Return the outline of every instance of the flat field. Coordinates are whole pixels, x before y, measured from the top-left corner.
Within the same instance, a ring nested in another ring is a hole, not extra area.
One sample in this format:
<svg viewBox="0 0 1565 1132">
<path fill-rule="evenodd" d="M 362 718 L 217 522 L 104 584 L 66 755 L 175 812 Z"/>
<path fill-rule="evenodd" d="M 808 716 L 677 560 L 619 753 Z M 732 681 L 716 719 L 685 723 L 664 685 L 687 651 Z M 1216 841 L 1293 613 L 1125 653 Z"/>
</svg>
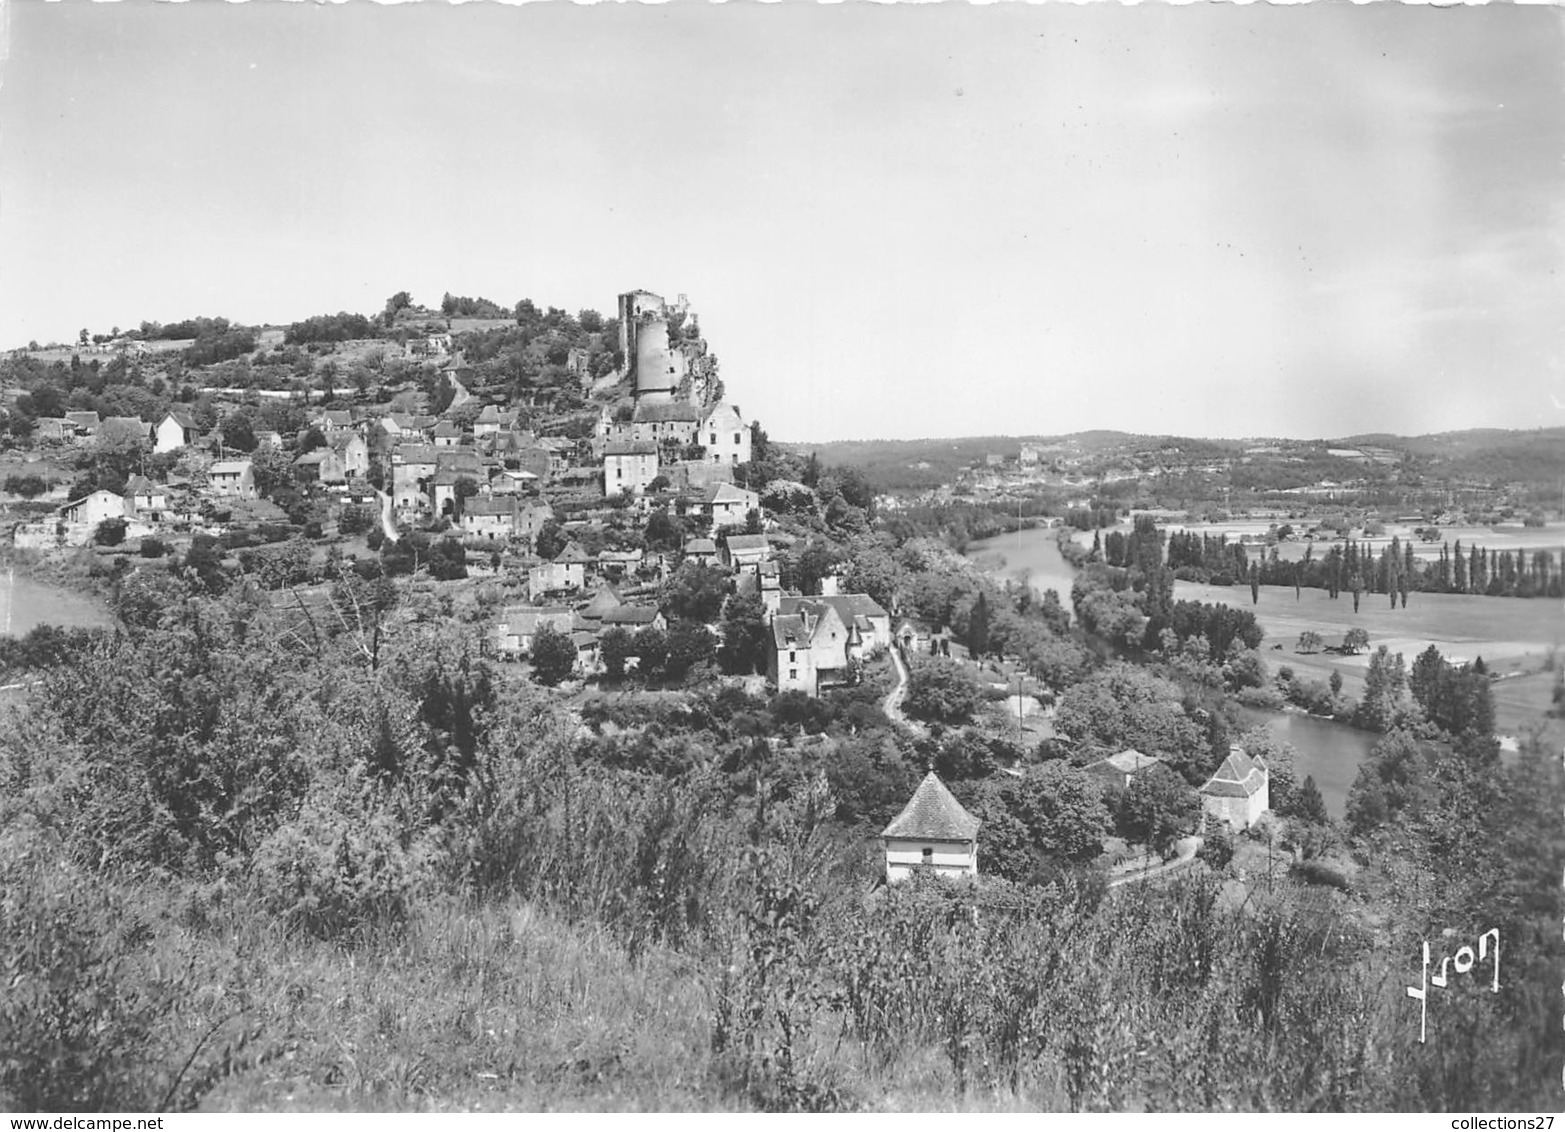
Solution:
<svg viewBox="0 0 1565 1132">
<path fill-rule="evenodd" d="M 1409 665 L 1431 643 L 1449 660 L 1463 662 L 1481 657 L 1499 677 L 1493 687 L 1498 732 L 1515 736 L 1543 726 L 1546 738 L 1565 740 L 1565 722 L 1544 719 L 1552 697 L 1553 679 L 1545 664 L 1565 662 L 1565 608 L 1558 600 L 1508 598 L 1446 594 L 1410 594 L 1407 608 L 1390 609 L 1386 595 L 1363 594 L 1357 615 L 1349 593 L 1332 600 L 1323 589 L 1304 589 L 1297 600 L 1291 587 L 1261 586 L 1259 603 L 1252 605 L 1248 586 L 1218 587 L 1177 581 L 1175 600 L 1199 600 L 1252 610 L 1267 633 L 1261 650 L 1274 669 L 1283 663 L 1322 680 L 1338 670 L 1350 695 L 1361 695 L 1370 653 L 1348 656 L 1332 653 L 1299 654 L 1296 650 L 1300 634 L 1312 630 L 1330 640 L 1357 626 L 1369 634 L 1371 651 L 1384 643 L 1392 653 L 1401 652 Z"/>
</svg>

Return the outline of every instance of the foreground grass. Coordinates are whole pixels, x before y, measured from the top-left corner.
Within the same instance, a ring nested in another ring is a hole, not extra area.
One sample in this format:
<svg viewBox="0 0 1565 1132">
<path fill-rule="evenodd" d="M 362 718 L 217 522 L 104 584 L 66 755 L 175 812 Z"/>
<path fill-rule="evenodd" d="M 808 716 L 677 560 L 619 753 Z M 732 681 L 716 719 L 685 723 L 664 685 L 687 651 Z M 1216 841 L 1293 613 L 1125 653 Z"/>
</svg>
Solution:
<svg viewBox="0 0 1565 1132">
<path fill-rule="evenodd" d="M 233 1076 L 205 1099 L 208 1110 L 389 1110 L 708 1109 L 727 1105 L 709 1070 L 707 1013 L 701 983 L 680 956 L 651 949 L 634 961 L 598 931 L 560 921 L 522 902 L 479 908 L 438 901 L 420 909 L 402 932 L 355 951 L 287 937 L 256 917 L 232 925 L 239 933 L 221 946 L 234 948 L 240 971 L 249 972 L 255 1012 L 278 1056 Z"/>
</svg>

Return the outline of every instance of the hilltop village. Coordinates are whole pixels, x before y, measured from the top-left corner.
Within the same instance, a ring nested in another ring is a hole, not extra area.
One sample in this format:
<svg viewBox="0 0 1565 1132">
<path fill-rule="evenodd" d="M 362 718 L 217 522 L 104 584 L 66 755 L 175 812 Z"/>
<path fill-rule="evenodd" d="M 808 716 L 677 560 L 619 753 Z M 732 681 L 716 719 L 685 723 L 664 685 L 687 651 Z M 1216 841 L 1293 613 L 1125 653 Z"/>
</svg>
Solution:
<svg viewBox="0 0 1565 1132">
<path fill-rule="evenodd" d="M 859 606 L 877 611 L 878 636 L 865 641 L 866 621 L 848 605 L 804 608 L 781 588 L 773 549 L 792 545 L 744 482 L 754 456 L 754 426 L 722 398 L 722 383 L 688 303 L 634 290 L 619 297 L 617 319 L 548 313 L 541 345 L 545 366 L 527 397 L 512 397 L 463 355 L 486 353 L 518 324 L 513 319 L 441 317 L 405 302 L 394 304 L 393 337 L 339 343 L 305 364 L 319 389 L 270 390 L 249 373 L 247 384 L 204 387 L 152 420 L 76 409 L 44 416 L 53 390 L 12 391 L 11 416 L 30 427 L 33 458 L 10 482 L 41 501 L 66 493 L 70 500 L 13 527 L 15 547 L 38 551 L 91 546 L 145 559 L 219 556 L 227 567 L 272 589 L 356 569 L 360 577 L 413 573 L 422 563 L 434 579 L 495 578 L 509 599 L 493 620 L 488 643 L 501 658 L 528 658 L 540 627 L 555 629 L 577 651 L 570 667 L 584 676 L 600 669 L 599 638 L 606 628 L 666 630 L 665 614 L 653 604 L 620 597 L 647 592 L 687 563 L 698 580 L 718 579 L 759 600 L 781 639 L 815 659 L 772 667 L 774 682 L 813 695 L 820 682 L 840 678 L 852 653 L 889 645 L 885 611 L 860 595 Z M 118 336 L 87 344 L 71 361 L 104 353 L 123 370 L 158 354 L 146 338 Z M 366 403 L 366 344 L 376 351 L 377 377 L 418 375 L 378 386 L 386 400 Z M 834 659 L 814 640 L 819 633 L 839 635 L 849 651 Z M 360 394 L 339 396 L 331 381 L 347 358 L 346 378 Z M 66 480 L 57 468 L 86 463 L 87 475 Z M 295 326 L 283 355 L 311 332 Z"/>
<path fill-rule="evenodd" d="M 0 1099 L 24 1107 L 582 1107 L 608 1090 L 643 1107 L 837 1108 L 1025 1103 L 1058 1108 L 1258 1108 L 1298 1095 L 1323 1108 L 1517 1106 L 1563 1052 L 1546 1000 L 1564 789 L 1543 731 L 1565 716 L 1565 671 L 1542 610 L 1562 584 L 1541 486 L 1496 474 L 1462 500 L 1415 459 L 1366 442 L 1322 455 L 1342 496 L 1286 495 L 1321 478 L 1307 451 L 1198 453 L 1154 471 L 1128 454 L 1174 443 L 1098 434 L 1011 446 L 897 443 L 881 464 L 775 442 L 733 402 L 690 302 L 639 290 L 618 295 L 613 316 L 447 295 L 433 308 L 394 294 L 378 315 L 326 314 L 278 328 L 203 318 L 18 350 L 0 361 L 8 624 L 22 582 L 93 603 L 75 630 L 49 623 L 0 638 L 0 882 L 0 940 L 47 940 L 0 953 L 28 1007 L 3 1015 L 24 1050 L 0 1069 Z M 1507 998 L 1427 989 L 1425 1020 L 1447 1044 L 1426 1049 L 1405 989 L 1421 944 L 1476 945 L 1488 930 L 1505 939 Z M 1304 469 L 1266 492 L 1235 483 L 1271 459 Z M 1041 549 L 1057 571 L 1043 585 L 1003 557 Z M 1211 476 L 1256 512 L 1239 522 Z M 222 1037 L 190 1053 L 191 1026 Z"/>
</svg>

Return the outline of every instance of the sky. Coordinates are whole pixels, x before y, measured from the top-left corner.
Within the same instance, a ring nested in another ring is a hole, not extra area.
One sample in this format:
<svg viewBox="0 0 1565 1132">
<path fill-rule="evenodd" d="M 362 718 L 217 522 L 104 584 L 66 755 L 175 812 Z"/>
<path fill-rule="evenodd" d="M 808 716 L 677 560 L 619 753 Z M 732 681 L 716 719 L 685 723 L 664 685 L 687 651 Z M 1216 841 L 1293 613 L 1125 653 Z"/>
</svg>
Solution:
<svg viewBox="0 0 1565 1132">
<path fill-rule="evenodd" d="M 273 325 L 339 309 L 375 313 L 400 289 L 433 306 L 448 292 L 611 313 L 622 290 L 689 295 L 733 402 L 778 440 L 1052 434 L 1095 428 L 1175 435 L 1315 437 L 1565 425 L 1565 25 L 1550 7 L 1431 8 L 1402 5 L 836 4 L 369 4 L 9 0 L 0 77 L 0 349 L 204 314 Z"/>
</svg>

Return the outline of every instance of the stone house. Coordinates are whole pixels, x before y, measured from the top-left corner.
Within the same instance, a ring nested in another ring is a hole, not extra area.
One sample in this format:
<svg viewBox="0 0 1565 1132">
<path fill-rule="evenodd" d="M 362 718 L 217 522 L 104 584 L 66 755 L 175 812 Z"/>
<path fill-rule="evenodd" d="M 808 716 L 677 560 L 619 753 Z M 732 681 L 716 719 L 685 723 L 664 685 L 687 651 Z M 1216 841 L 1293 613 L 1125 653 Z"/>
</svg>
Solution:
<svg viewBox="0 0 1565 1132">
<path fill-rule="evenodd" d="M 396 508 L 403 510 L 418 510 L 429 506 L 429 489 L 438 465 L 438 452 L 432 445 L 402 444 L 393 449 L 392 460 L 393 501 Z"/>
<path fill-rule="evenodd" d="M 621 578 L 640 569 L 644 558 L 644 552 L 639 549 L 626 550 L 622 551 L 605 549 L 599 552 L 597 559 L 597 567 L 600 574 L 607 578 Z"/>
<path fill-rule="evenodd" d="M 520 507 L 517 513 L 514 525 L 517 536 L 527 540 L 530 546 L 542 527 L 555 516 L 552 508 L 547 502 L 535 502 Z"/>
<path fill-rule="evenodd" d="M 173 451 L 195 444 L 199 434 L 197 426 L 192 417 L 186 412 L 168 412 L 155 429 L 154 452 L 159 454 Z"/>
<path fill-rule="evenodd" d="M 1200 789 L 1203 812 L 1213 818 L 1224 822 L 1234 829 L 1249 829 L 1269 808 L 1269 772 L 1260 760 L 1251 758 L 1241 747 L 1234 745 L 1220 767 Z"/>
<path fill-rule="evenodd" d="M 701 411 L 687 402 L 674 401 L 661 403 L 637 403 L 629 420 L 616 420 L 607 407 L 600 415 L 596 438 L 597 443 L 601 448 L 613 443 L 631 443 L 644 442 L 683 449 L 695 441 L 701 418 Z"/>
<path fill-rule="evenodd" d="M 590 561 L 578 545 L 571 543 L 561 550 L 554 560 L 531 568 L 528 575 L 529 583 L 529 593 L 534 597 L 547 593 L 570 590 L 579 590 L 584 586 L 586 567 Z"/>
<path fill-rule="evenodd" d="M 778 692 L 800 691 L 811 697 L 818 696 L 821 688 L 844 684 L 848 677 L 850 632 L 832 606 L 806 603 L 791 614 L 778 613 L 771 621 L 772 642 L 768 652 L 768 679 Z"/>
<path fill-rule="evenodd" d="M 169 507 L 167 489 L 160 485 L 153 484 L 146 476 L 138 474 L 130 477 L 126 486 L 125 500 L 131 513 L 142 518 L 156 518 Z"/>
<path fill-rule="evenodd" d="M 657 445 L 650 442 L 612 442 L 604 446 L 604 495 L 614 495 L 627 490 L 636 495 L 641 495 L 658 475 L 659 458 Z"/>
<path fill-rule="evenodd" d="M 125 499 L 109 491 L 100 489 L 81 499 L 73 501 L 60 508 L 57 513 L 61 522 L 95 528 L 98 524 L 107 519 L 126 519 L 129 513 Z"/>
<path fill-rule="evenodd" d="M 888 883 L 897 883 L 922 870 L 944 877 L 958 878 L 978 876 L 977 839 L 980 822 L 965 810 L 934 772 L 930 771 L 921 782 L 909 802 L 883 831 L 881 837 Z"/>
<path fill-rule="evenodd" d="M 315 482 L 325 484 L 340 484 L 346 482 L 347 477 L 341 455 L 333 448 L 325 447 L 315 449 L 296 458 L 293 467 L 296 478 L 303 482 Z"/>
<path fill-rule="evenodd" d="M 697 440 L 705 449 L 705 462 L 729 466 L 749 463 L 752 455 L 752 431 L 740 415 L 736 405 L 720 404 L 713 407 L 700 422 Z"/>
<path fill-rule="evenodd" d="M 513 430 L 518 419 L 516 410 L 502 410 L 493 404 L 485 405 L 473 422 L 473 433 L 475 440 Z"/>
<path fill-rule="evenodd" d="M 325 436 L 340 431 L 352 429 L 352 415 L 350 410 L 318 410 L 318 411 L 311 416 L 310 421 L 311 426 L 320 430 Z"/>
<path fill-rule="evenodd" d="M 347 431 L 333 436 L 330 441 L 330 446 L 341 459 L 344 472 L 347 477 L 366 477 L 369 471 L 369 446 L 363 437 L 356 431 Z"/>
<path fill-rule="evenodd" d="M 212 494 L 225 498 L 255 499 L 258 493 L 255 485 L 252 462 L 248 459 L 216 461 L 209 470 L 209 488 Z"/>
<path fill-rule="evenodd" d="M 761 563 L 770 560 L 772 556 L 770 542 L 765 534 L 749 535 L 730 534 L 723 541 L 722 558 L 724 566 L 737 571 L 752 570 Z"/>
<path fill-rule="evenodd" d="M 687 521 L 687 525 L 698 526 L 712 534 L 724 527 L 743 526 L 747 523 L 749 512 L 760 510 L 760 499 L 757 493 L 736 486 L 730 482 L 713 482 L 705 485 L 695 494 L 682 496 L 677 505 L 678 514 Z"/>
<path fill-rule="evenodd" d="M 825 606 L 833 609 L 850 634 L 849 656 L 861 658 L 889 649 L 893 643 L 890 614 L 866 594 L 833 594 L 813 597 L 780 596 L 778 600 L 778 614 L 793 615 L 810 606 Z"/>
<path fill-rule="evenodd" d="M 517 502 L 514 496 L 501 498 L 481 496 L 474 496 L 465 501 L 459 521 L 459 526 L 463 534 L 474 537 L 508 539 L 516 533 Z"/>
<path fill-rule="evenodd" d="M 513 658 L 529 654 L 535 634 L 543 625 L 549 625 L 560 633 L 568 635 L 573 631 L 575 615 L 570 608 L 562 606 L 517 606 L 505 607 L 498 616 L 494 628 L 494 644 L 499 656 Z"/>
<path fill-rule="evenodd" d="M 698 565 L 707 566 L 716 565 L 718 558 L 718 550 L 715 542 L 708 538 L 693 537 L 686 540 L 683 550 L 685 559 Z"/>
</svg>

